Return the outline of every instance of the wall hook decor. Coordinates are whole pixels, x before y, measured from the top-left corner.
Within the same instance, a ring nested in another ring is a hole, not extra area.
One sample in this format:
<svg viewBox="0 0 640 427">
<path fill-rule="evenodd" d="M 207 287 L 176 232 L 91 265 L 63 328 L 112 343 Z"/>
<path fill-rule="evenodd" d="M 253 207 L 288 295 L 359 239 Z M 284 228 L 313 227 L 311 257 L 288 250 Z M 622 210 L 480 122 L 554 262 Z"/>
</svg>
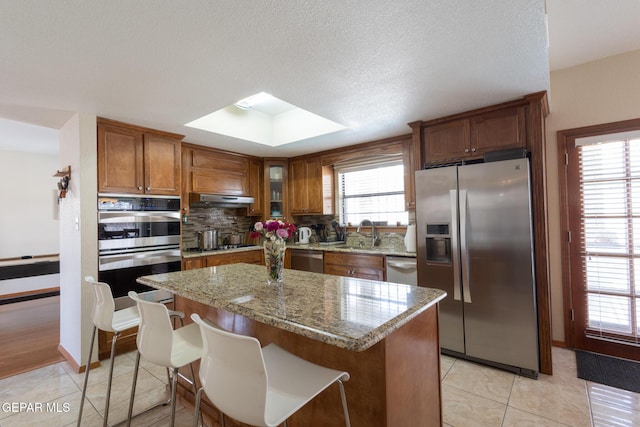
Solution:
<svg viewBox="0 0 640 427">
<path fill-rule="evenodd" d="M 61 170 L 59 170 L 52 176 L 57 177 L 61 177 L 61 178 L 57 185 L 59 192 L 59 199 L 65 198 L 68 188 L 69 183 L 71 176 L 71 170 L 70 166 L 67 166 Z"/>
</svg>

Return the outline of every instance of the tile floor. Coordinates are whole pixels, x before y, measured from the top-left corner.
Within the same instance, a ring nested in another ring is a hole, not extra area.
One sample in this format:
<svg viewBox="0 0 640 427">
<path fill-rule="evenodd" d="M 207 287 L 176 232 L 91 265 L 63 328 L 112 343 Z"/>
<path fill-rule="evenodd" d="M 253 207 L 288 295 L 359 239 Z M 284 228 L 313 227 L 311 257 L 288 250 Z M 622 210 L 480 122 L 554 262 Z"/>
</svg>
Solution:
<svg viewBox="0 0 640 427">
<path fill-rule="evenodd" d="M 554 376 L 540 375 L 538 381 L 443 355 L 441 367 L 444 425 L 453 427 L 521 426 L 640 426 L 640 395 L 582 380 L 577 378 L 574 352 L 554 347 Z M 0 380 L 0 427 L 48 426 L 75 426 L 83 378 L 83 374 L 74 374 L 66 361 L 12 377 Z M 115 367 L 110 416 L 110 425 L 126 419 L 135 352 L 117 357 Z M 167 371 L 142 361 L 134 413 L 166 398 Z M 91 370 L 82 426 L 101 426 L 107 368 L 104 363 L 99 369 Z M 133 420 L 133 426 L 165 426 L 169 424 L 170 407 L 160 407 Z M 192 415 L 188 410 L 179 406 L 176 417 L 176 426 L 191 426 Z M 13 403 L 32 403 L 32 407 L 20 412 L 11 412 Z"/>
</svg>

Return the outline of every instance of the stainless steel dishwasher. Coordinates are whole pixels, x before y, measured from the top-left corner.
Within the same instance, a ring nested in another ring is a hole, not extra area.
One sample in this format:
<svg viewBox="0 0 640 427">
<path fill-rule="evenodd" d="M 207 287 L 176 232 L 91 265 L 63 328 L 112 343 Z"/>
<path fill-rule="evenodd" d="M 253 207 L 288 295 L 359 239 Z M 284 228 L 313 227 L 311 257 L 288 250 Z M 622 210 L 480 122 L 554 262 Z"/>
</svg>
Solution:
<svg viewBox="0 0 640 427">
<path fill-rule="evenodd" d="M 319 251 L 300 249 L 292 249 L 291 254 L 291 268 L 295 270 L 323 273 L 323 252 Z"/>
<path fill-rule="evenodd" d="M 417 285 L 417 269 L 416 258 L 412 257 L 400 257 L 386 256 L 386 278 L 387 282 L 406 284 L 411 285 Z"/>
</svg>

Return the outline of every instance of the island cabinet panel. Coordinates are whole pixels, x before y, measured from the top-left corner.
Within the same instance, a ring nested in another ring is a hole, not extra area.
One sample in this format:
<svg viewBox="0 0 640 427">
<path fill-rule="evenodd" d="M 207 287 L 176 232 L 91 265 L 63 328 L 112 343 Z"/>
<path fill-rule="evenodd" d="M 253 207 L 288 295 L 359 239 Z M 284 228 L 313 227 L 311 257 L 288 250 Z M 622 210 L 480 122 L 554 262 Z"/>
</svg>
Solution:
<svg viewBox="0 0 640 427">
<path fill-rule="evenodd" d="M 437 163 L 451 161 L 469 160 L 483 157 L 485 153 L 502 150 L 520 148 L 526 148 L 526 111 L 524 106 L 517 106 L 480 113 L 459 119 L 432 124 L 424 124 L 422 131 L 422 150 L 425 163 Z M 419 131 L 418 127 L 414 127 L 414 132 Z"/>
<path fill-rule="evenodd" d="M 440 389 L 440 370 L 437 304 L 430 307 L 379 342 L 363 351 L 351 351 L 309 338 L 214 307 L 185 298 L 176 296 L 176 310 L 188 313 L 195 313 L 226 330 L 256 337 L 263 346 L 274 343 L 291 352 L 310 361 L 324 366 L 349 372 L 350 380 L 344 383 L 352 426 L 383 427 L 414 426 L 429 427 L 442 425 Z M 287 425 L 291 427 L 328 427 L 345 426 L 338 385 L 333 385 L 322 393 L 287 420 Z M 203 410 L 206 425 L 220 426 L 219 412 L 203 394 Z M 192 405 L 194 401 L 193 390 L 187 382 L 179 378 L 179 395 Z M 226 416 L 224 425 L 235 427 L 248 427 Z M 188 369 L 183 369 L 182 373 L 189 378 Z M 196 373 L 199 368 L 199 362 L 195 362 Z M 190 318 L 185 318 L 185 323 L 191 322 Z"/>
<path fill-rule="evenodd" d="M 291 215 L 304 215 L 313 214 L 328 215 L 333 213 L 333 205 L 332 201 L 333 189 L 333 183 L 332 168 L 327 166 L 323 167 L 319 156 L 304 158 L 289 160 L 289 171 L 288 178 L 290 209 Z"/>
<path fill-rule="evenodd" d="M 182 136 L 156 131 L 99 118 L 97 131 L 98 185 L 98 191 L 136 194 L 179 195 L 181 186 L 181 154 L 180 150 Z"/>
<path fill-rule="evenodd" d="M 360 254 L 349 254 L 342 252 L 332 252 L 328 251 L 324 253 L 324 261 L 323 270 L 325 274 L 349 277 L 354 277 L 373 280 L 385 280 L 384 274 L 385 270 L 384 265 L 384 255 Z"/>
<path fill-rule="evenodd" d="M 186 172 L 188 181 L 185 189 L 189 192 L 234 195 L 249 195 L 249 159 L 243 156 L 202 148 L 196 148 L 190 146 L 183 148 L 183 168 Z"/>
</svg>

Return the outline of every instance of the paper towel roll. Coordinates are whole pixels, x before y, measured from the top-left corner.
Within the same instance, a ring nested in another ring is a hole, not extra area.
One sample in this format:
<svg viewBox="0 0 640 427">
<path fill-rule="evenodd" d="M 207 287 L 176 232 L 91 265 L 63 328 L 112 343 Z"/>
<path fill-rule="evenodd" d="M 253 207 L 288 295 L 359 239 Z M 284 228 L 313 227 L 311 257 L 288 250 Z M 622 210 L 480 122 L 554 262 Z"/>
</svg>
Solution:
<svg viewBox="0 0 640 427">
<path fill-rule="evenodd" d="M 406 247 L 407 252 L 416 252 L 416 226 L 415 224 L 411 224 L 407 226 L 404 242 Z"/>
</svg>

